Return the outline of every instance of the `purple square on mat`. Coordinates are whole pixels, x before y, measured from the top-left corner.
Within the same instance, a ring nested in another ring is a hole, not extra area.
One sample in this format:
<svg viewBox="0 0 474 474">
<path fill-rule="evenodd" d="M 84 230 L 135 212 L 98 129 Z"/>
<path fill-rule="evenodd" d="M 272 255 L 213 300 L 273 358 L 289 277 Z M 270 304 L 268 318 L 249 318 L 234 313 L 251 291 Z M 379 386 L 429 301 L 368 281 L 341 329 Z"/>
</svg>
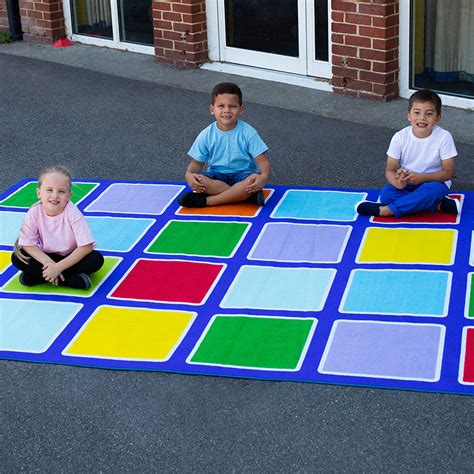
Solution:
<svg viewBox="0 0 474 474">
<path fill-rule="evenodd" d="M 258 260 L 296 262 L 327 263 L 340 262 L 351 231 L 351 226 L 302 224 L 288 223 L 268 223 L 264 227 L 251 250 L 248 258 Z"/>
<path fill-rule="evenodd" d="M 439 381 L 445 333 L 445 326 L 436 324 L 394 323 L 390 322 L 337 320 L 332 329 L 318 371 L 327 374 L 423 381 L 432 382 Z"/>
<path fill-rule="evenodd" d="M 92 212 L 125 213 L 123 214 L 162 214 L 168 206 L 185 187 L 181 185 L 165 184 L 120 183 L 113 183 L 102 194 L 85 209 L 85 211 Z"/>
</svg>

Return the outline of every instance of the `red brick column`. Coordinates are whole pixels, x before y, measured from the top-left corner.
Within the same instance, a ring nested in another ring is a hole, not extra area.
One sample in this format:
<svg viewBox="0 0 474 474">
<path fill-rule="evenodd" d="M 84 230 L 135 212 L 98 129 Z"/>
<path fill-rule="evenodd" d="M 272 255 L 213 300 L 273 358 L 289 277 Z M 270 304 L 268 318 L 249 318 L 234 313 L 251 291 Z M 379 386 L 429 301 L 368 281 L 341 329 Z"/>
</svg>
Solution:
<svg viewBox="0 0 474 474">
<path fill-rule="evenodd" d="M 63 8 L 63 4 L 61 0 L 20 0 L 20 11 L 22 27 L 24 33 L 23 37 L 24 41 L 44 43 L 49 44 L 54 42 L 58 39 L 66 36 L 64 15 Z"/>
<path fill-rule="evenodd" d="M 399 0 L 332 0 L 332 56 L 333 88 L 334 92 L 347 95 L 387 101 L 397 97 L 399 88 L 398 84 L 399 68 L 398 58 L 399 38 Z"/>
<path fill-rule="evenodd" d="M 6 5 L 6 0 L 0 0 L 0 28 L 6 29 L 8 30 L 9 28 L 7 12 Z"/>
<path fill-rule="evenodd" d="M 153 5 L 153 18 L 155 45 L 155 54 L 157 61 L 176 65 L 180 67 L 196 67 L 208 58 L 207 30 L 206 23 L 205 0 L 178 0 L 158 1 L 154 0 Z"/>
</svg>

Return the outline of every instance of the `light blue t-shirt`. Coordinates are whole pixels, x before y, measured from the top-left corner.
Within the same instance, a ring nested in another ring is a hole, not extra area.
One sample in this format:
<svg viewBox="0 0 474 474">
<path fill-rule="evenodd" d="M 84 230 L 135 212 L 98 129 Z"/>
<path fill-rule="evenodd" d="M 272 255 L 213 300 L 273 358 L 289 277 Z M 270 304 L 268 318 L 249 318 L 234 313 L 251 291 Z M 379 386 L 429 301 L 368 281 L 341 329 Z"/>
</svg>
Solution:
<svg viewBox="0 0 474 474">
<path fill-rule="evenodd" d="M 258 168 L 254 159 L 269 149 L 260 137 L 255 129 L 244 121 L 238 120 L 235 128 L 229 131 L 221 131 L 217 126 L 217 121 L 207 127 L 199 134 L 188 152 L 189 156 L 198 161 L 203 162 L 207 162 L 208 170 L 215 171 L 221 173 L 236 173 L 244 171 L 258 172 Z"/>
</svg>

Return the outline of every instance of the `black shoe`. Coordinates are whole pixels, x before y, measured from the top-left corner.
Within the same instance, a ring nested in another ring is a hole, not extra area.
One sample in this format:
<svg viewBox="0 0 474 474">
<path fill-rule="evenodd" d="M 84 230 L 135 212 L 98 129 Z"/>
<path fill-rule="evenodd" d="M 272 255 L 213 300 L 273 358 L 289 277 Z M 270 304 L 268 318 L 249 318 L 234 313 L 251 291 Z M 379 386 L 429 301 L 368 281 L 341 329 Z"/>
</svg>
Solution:
<svg viewBox="0 0 474 474">
<path fill-rule="evenodd" d="M 265 197 L 263 191 L 258 191 L 250 196 L 247 201 L 248 202 L 253 204 L 257 204 L 259 206 L 264 206 L 265 202 Z"/>
<path fill-rule="evenodd" d="M 439 208 L 441 211 L 452 214 L 459 214 L 460 209 L 459 208 L 459 202 L 458 200 L 447 197 L 443 197 L 443 198 L 440 203 Z"/>
<path fill-rule="evenodd" d="M 361 215 L 375 216 L 379 216 L 380 214 L 380 208 L 383 204 L 366 201 L 365 201 L 360 204 L 357 207 L 356 211 Z"/>
<path fill-rule="evenodd" d="M 23 272 L 21 272 L 19 277 L 19 281 L 21 285 L 29 287 L 44 283 L 44 280 L 38 280 L 33 277 L 30 275 Z"/>
<path fill-rule="evenodd" d="M 81 274 L 74 275 L 66 279 L 62 284 L 62 285 L 70 288 L 87 290 L 90 289 L 92 283 L 90 277 L 85 273 L 79 273 Z"/>
<path fill-rule="evenodd" d="M 194 208 L 205 207 L 207 206 L 207 199 L 206 199 L 208 195 L 203 193 L 188 192 L 181 194 L 178 198 L 178 202 L 181 206 L 186 207 Z"/>
</svg>

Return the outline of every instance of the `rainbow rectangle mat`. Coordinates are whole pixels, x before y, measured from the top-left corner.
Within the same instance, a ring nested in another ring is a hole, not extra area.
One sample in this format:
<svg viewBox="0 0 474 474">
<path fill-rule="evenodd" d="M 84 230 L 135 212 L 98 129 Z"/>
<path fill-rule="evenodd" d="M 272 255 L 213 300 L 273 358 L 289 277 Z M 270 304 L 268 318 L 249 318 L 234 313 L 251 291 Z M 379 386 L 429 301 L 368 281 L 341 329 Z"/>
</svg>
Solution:
<svg viewBox="0 0 474 474">
<path fill-rule="evenodd" d="M 97 247 L 105 256 L 104 268 L 92 276 L 92 287 L 86 291 L 43 285 L 26 288 L 18 282 L 19 273 L 9 261 L 26 210 L 36 201 L 34 180 L 27 178 L 0 195 L 0 358 L 4 359 L 118 369 L 160 371 L 260 379 L 312 382 L 474 395 L 474 192 L 457 192 L 454 196 L 462 206 L 458 217 L 439 212 L 418 214 L 402 220 L 361 217 L 354 211 L 360 200 L 377 200 L 379 191 L 268 186 L 265 207 L 244 203 L 201 209 L 182 209 L 175 198 L 186 189 L 183 183 L 75 180 L 73 184 L 73 200 L 86 217 L 95 236 Z"/>
</svg>

